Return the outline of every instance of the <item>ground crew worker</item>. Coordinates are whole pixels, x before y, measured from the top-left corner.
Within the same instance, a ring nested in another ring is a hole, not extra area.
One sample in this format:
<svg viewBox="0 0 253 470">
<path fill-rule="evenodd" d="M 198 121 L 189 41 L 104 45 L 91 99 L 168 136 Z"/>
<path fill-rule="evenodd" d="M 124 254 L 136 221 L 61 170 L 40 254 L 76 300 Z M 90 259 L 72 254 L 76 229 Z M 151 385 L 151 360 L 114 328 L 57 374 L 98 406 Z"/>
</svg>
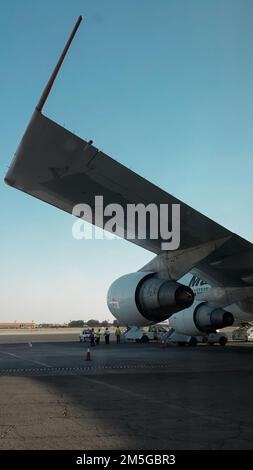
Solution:
<svg viewBox="0 0 253 470">
<path fill-rule="evenodd" d="M 101 334 L 100 328 L 99 328 L 96 333 L 96 344 L 99 345 L 100 344 L 100 340 Z"/>
<path fill-rule="evenodd" d="M 108 344 L 110 343 L 110 332 L 108 327 L 107 326 L 104 333 L 105 339 L 105 343 Z"/>
<path fill-rule="evenodd" d="M 95 346 L 95 339 L 94 328 L 92 328 L 90 335 L 90 346 L 93 347 Z"/>
<path fill-rule="evenodd" d="M 122 334 L 119 326 L 117 326 L 115 330 L 115 335 L 117 340 L 117 344 L 118 344 L 120 343 L 121 335 Z"/>
</svg>

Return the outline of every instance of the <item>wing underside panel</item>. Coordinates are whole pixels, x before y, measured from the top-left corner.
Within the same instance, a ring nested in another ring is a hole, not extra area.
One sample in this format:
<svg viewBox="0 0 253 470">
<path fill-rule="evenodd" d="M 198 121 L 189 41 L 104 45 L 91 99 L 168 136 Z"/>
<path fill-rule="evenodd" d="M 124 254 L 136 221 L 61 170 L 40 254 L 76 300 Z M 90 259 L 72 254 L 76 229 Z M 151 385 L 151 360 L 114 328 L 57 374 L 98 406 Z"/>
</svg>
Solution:
<svg viewBox="0 0 253 470">
<path fill-rule="evenodd" d="M 219 239 L 232 235 L 229 231 L 167 193 L 100 151 L 91 144 L 75 135 L 35 110 L 29 125 L 18 149 L 13 162 L 6 176 L 6 182 L 15 187 L 63 210 L 72 213 L 73 206 L 80 203 L 85 203 L 94 208 L 95 196 L 104 196 L 104 206 L 111 203 L 118 203 L 125 209 L 128 203 L 137 204 L 142 203 L 146 206 L 151 203 L 160 204 L 181 204 L 181 240 L 180 249 L 184 249 L 210 241 Z M 151 240 L 149 236 L 149 222 L 147 218 L 147 240 L 130 240 L 155 253 L 159 253 L 161 249 L 161 239 Z M 171 212 L 169 211 L 169 228 L 171 228 Z"/>
</svg>

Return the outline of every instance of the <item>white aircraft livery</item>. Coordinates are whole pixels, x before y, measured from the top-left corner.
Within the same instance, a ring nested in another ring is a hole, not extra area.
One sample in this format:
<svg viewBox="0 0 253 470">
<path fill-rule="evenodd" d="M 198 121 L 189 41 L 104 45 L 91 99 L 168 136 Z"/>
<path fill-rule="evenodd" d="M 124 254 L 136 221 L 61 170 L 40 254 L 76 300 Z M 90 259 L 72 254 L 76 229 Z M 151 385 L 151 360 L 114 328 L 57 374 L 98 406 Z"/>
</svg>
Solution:
<svg viewBox="0 0 253 470">
<path fill-rule="evenodd" d="M 103 196 L 104 205 L 117 204 L 127 212 L 127 205 L 141 204 L 146 207 L 151 204 L 172 206 L 180 205 L 180 244 L 177 249 L 165 250 L 161 248 L 162 240 L 160 236 L 132 237 L 130 241 L 154 253 L 154 258 L 137 272 L 126 274 L 115 281 L 109 289 L 107 299 L 108 308 L 120 323 L 141 327 L 169 319 L 170 324 L 175 332 L 188 338 L 213 334 L 218 330 L 241 321 L 250 321 L 253 317 L 253 248 L 251 243 L 223 227 L 151 183 L 116 161 L 95 147 L 92 141 L 85 141 L 42 114 L 42 109 L 72 40 L 82 19 L 80 16 L 33 114 L 5 178 L 7 184 L 72 214 L 74 207 L 82 202 L 92 208 L 96 196 Z M 94 214 L 88 216 L 84 213 L 81 218 L 103 228 L 103 223 Z M 150 234 L 150 220 L 147 221 L 146 234 Z M 113 233 L 113 224 L 110 228 L 105 228 Z M 169 224 L 173 224 L 171 214 Z M 124 231 L 122 237 L 127 238 Z"/>
</svg>

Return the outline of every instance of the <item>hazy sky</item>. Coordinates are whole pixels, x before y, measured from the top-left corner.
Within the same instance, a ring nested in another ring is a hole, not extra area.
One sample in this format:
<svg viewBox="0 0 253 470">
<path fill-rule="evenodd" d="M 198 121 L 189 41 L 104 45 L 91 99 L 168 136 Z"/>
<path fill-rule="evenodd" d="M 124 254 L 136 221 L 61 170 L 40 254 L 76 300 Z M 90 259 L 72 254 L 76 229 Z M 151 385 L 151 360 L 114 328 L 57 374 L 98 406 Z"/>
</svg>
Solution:
<svg viewBox="0 0 253 470">
<path fill-rule="evenodd" d="M 106 303 L 106 292 L 111 282 L 124 273 L 135 271 L 152 258 L 152 254 L 124 240 L 75 241 L 72 236 L 73 217 L 5 185 L 3 178 L 43 88 L 79 14 L 86 16 L 43 112 L 81 137 L 94 140 L 95 146 L 231 230 L 252 241 L 253 107 L 253 2 L 249 0 L 65 0 L 8 0 L 1 3 L 0 32 L 1 53 L 0 58 L 1 121 L 0 212 L 1 216 L 0 321 L 27 320 L 61 322 L 79 318 L 111 319 Z"/>
</svg>

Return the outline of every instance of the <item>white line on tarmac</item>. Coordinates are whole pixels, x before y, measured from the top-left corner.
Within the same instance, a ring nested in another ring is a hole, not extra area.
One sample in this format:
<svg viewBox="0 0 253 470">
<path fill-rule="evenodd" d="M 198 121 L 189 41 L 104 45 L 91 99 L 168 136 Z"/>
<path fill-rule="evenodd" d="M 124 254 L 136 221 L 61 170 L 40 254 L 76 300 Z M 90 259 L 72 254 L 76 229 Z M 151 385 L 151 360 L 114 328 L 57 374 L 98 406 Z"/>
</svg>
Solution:
<svg viewBox="0 0 253 470">
<path fill-rule="evenodd" d="M 142 400 L 146 400 L 156 404 L 162 405 L 164 407 L 168 407 L 174 409 L 175 411 L 186 412 L 193 414 L 202 418 L 207 419 L 218 422 L 228 423 L 228 420 L 221 418 L 212 416 L 200 411 L 189 408 L 186 406 L 181 406 L 163 401 L 162 400 L 154 399 L 143 394 L 131 391 L 121 387 L 114 385 L 108 383 L 101 380 L 94 379 L 86 376 L 79 376 L 88 381 L 111 389 L 134 397 Z"/>
<path fill-rule="evenodd" d="M 7 352 L 0 351 L 3 354 L 14 357 L 18 359 L 22 359 L 20 360 L 31 362 L 35 364 L 41 365 L 47 367 L 53 367 L 50 365 L 46 364 L 39 361 L 32 360 L 28 358 L 26 358 L 22 356 Z"/>
</svg>

